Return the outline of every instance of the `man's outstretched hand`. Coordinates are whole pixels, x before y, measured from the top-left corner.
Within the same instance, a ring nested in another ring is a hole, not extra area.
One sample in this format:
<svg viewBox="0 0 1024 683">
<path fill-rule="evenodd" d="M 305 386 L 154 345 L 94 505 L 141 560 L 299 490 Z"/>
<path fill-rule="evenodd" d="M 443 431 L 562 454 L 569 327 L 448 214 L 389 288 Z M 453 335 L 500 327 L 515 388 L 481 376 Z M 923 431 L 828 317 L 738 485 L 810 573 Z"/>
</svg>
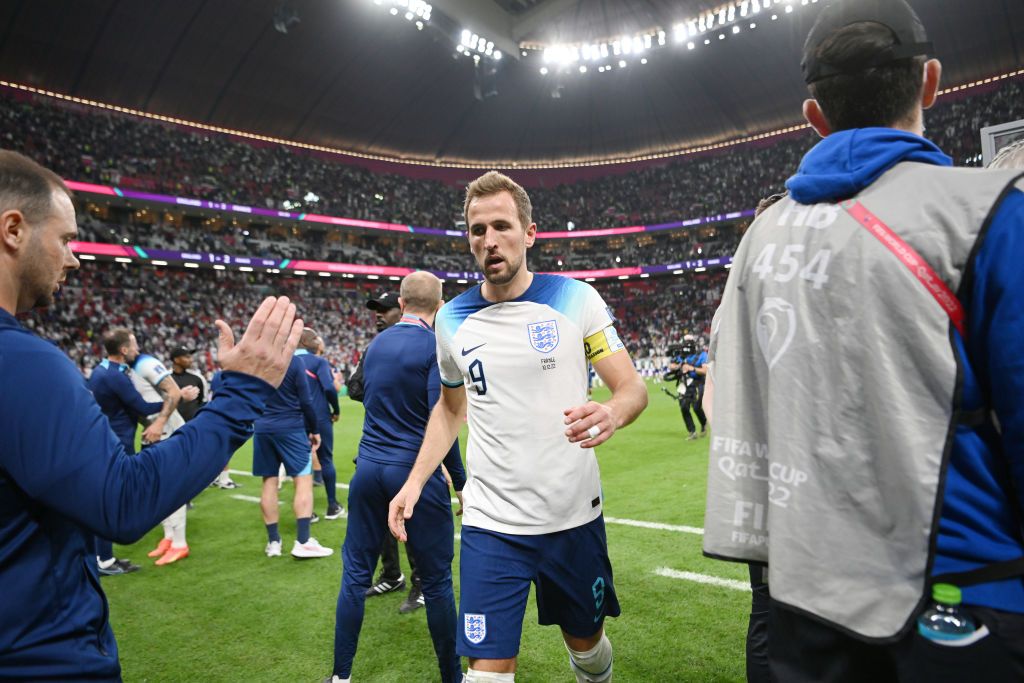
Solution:
<svg viewBox="0 0 1024 683">
<path fill-rule="evenodd" d="M 287 297 L 267 297 L 257 309 L 240 341 L 236 345 L 233 333 L 227 323 L 218 319 L 215 323 L 219 331 L 218 360 L 224 370 L 243 373 L 257 377 L 276 387 L 280 385 L 288 368 L 303 329 L 303 321 L 295 318 L 296 308 Z"/>
</svg>

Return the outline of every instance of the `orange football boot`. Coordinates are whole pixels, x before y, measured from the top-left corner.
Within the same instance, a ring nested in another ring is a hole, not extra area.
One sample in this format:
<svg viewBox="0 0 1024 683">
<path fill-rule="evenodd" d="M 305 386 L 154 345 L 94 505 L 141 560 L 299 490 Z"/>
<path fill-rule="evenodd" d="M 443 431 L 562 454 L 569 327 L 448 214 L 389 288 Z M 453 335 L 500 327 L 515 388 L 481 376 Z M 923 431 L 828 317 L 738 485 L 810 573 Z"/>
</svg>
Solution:
<svg viewBox="0 0 1024 683">
<path fill-rule="evenodd" d="M 188 546 L 177 548 L 172 547 L 159 559 L 154 563 L 159 566 L 170 564 L 188 557 L 190 553 Z"/>
<path fill-rule="evenodd" d="M 161 540 L 153 551 L 149 552 L 147 556 L 151 558 L 158 558 L 164 555 L 170 548 L 172 543 L 171 539 L 165 538 Z"/>
</svg>

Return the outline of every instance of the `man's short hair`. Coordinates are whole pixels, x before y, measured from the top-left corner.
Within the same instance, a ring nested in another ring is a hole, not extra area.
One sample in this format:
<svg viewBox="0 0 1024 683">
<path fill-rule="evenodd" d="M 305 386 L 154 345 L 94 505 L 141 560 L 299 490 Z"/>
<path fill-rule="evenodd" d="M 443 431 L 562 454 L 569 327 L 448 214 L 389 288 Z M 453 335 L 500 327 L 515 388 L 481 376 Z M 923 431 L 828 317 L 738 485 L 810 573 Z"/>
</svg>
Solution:
<svg viewBox="0 0 1024 683">
<path fill-rule="evenodd" d="M 59 176 L 22 154 L 7 150 L 0 150 L 0 213 L 12 210 L 19 210 L 30 223 L 48 217 L 53 210 L 52 195 L 53 191 L 62 191 L 71 199 L 71 191 Z"/>
<path fill-rule="evenodd" d="M 509 177 L 497 171 L 490 171 L 469 184 L 466 190 L 466 196 L 464 204 L 464 217 L 469 228 L 468 210 L 471 202 L 476 199 L 490 196 L 503 192 L 509 192 L 512 196 L 516 206 L 518 217 L 524 230 L 532 223 L 532 203 L 525 189 Z"/>
<path fill-rule="evenodd" d="M 990 163 L 988 168 L 995 169 L 1024 169 L 1024 139 L 1014 142 L 1002 148 L 996 156 Z"/>
<path fill-rule="evenodd" d="M 437 309 L 442 297 L 442 283 L 437 277 L 429 273 L 421 271 L 410 274 L 402 280 L 400 288 L 400 295 L 407 309 L 416 312 L 427 313 Z"/>
<path fill-rule="evenodd" d="M 318 335 L 314 329 L 305 327 L 300 337 L 299 344 L 300 347 L 311 352 L 316 350 Z"/>
<path fill-rule="evenodd" d="M 131 342 L 131 337 L 133 333 L 128 329 L 123 327 L 117 327 L 109 330 L 103 337 L 103 343 L 105 350 L 108 355 L 119 355 L 123 347 L 128 346 Z"/>
<path fill-rule="evenodd" d="M 810 94 L 819 104 L 833 132 L 864 127 L 892 127 L 911 119 L 920 103 L 923 87 L 923 65 L 926 57 L 915 56 L 868 68 L 856 73 L 842 73 L 823 78 L 809 85 Z M 867 21 L 850 24 L 834 32 L 816 48 L 815 55 L 820 61 L 838 64 L 856 62 L 861 55 L 865 61 L 873 54 L 891 48 L 896 40 L 892 30 L 882 24 Z"/>
</svg>

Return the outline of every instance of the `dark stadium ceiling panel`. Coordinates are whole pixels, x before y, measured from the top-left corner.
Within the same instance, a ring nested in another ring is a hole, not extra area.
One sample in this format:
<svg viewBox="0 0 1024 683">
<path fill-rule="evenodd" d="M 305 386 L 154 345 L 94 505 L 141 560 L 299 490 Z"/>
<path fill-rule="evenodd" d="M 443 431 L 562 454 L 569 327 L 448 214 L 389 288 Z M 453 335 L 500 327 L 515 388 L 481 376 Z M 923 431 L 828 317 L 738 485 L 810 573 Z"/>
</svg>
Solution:
<svg viewBox="0 0 1024 683">
<path fill-rule="evenodd" d="M 467 21 L 484 12 L 495 26 L 507 27 L 509 40 L 545 45 L 599 40 L 659 27 L 665 29 L 722 3 L 656 0 L 437 0 L 425 31 L 387 10 L 392 0 L 177 0 L 140 3 L 129 0 L 22 0 L 0 3 L 0 79 L 184 119 L 371 154 L 444 161 L 580 161 L 657 152 L 753 134 L 796 123 L 805 93 L 798 70 L 802 41 L 820 6 L 791 0 L 796 10 L 773 21 L 762 13 L 756 30 L 710 32 L 691 50 L 673 43 L 646 52 L 643 66 L 633 54 L 627 67 L 580 74 L 576 66 L 542 75 L 540 51 L 511 55 L 495 63 L 494 96 L 477 98 L 473 61 L 455 52 Z M 1022 68 L 1024 4 L 1021 0 L 915 0 L 945 68 L 944 83 L 954 85 Z M 274 24 L 297 17 L 283 34 Z"/>
</svg>

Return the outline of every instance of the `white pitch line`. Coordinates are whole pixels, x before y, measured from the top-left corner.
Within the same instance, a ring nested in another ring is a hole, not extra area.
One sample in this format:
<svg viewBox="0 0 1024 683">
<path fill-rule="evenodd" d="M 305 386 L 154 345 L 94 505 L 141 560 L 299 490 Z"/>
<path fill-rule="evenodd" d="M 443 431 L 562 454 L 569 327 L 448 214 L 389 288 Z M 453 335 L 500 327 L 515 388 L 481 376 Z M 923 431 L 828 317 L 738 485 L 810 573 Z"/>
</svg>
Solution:
<svg viewBox="0 0 1024 683">
<path fill-rule="evenodd" d="M 673 525 L 639 520 L 635 520 L 611 517 L 605 517 L 605 523 L 659 530 L 700 535 L 704 535 L 704 529 L 698 527 L 694 527 L 683 525 Z M 228 469 L 229 473 L 242 476 L 253 477 L 253 473 L 248 471 L 233 469 Z M 348 484 L 337 483 L 335 488 L 345 490 L 349 489 Z M 457 504 L 458 500 L 455 498 L 451 499 L 452 504 Z"/>
<path fill-rule="evenodd" d="M 259 503 L 261 502 L 261 498 L 257 497 L 240 494 L 231 494 L 230 496 L 231 498 L 248 502 Z M 282 501 L 278 501 L 278 505 L 284 504 Z"/>
<path fill-rule="evenodd" d="M 705 584 L 718 586 L 735 590 L 745 591 L 750 592 L 750 584 L 744 582 L 691 572 L 674 570 L 666 567 L 659 567 L 652 572 L 657 575 L 669 578 L 685 580 Z"/>
<path fill-rule="evenodd" d="M 230 474 L 234 474 L 242 476 L 252 477 L 255 476 L 252 472 L 240 470 L 232 469 L 227 470 Z M 349 485 L 341 483 L 336 483 L 336 489 L 348 489 Z"/>
<path fill-rule="evenodd" d="M 672 525 L 660 523 L 610 517 L 605 517 L 605 522 L 611 524 L 616 524 L 644 528 L 693 534 L 700 535 L 704 535 L 704 529 L 696 527 L 681 525 Z"/>
</svg>

